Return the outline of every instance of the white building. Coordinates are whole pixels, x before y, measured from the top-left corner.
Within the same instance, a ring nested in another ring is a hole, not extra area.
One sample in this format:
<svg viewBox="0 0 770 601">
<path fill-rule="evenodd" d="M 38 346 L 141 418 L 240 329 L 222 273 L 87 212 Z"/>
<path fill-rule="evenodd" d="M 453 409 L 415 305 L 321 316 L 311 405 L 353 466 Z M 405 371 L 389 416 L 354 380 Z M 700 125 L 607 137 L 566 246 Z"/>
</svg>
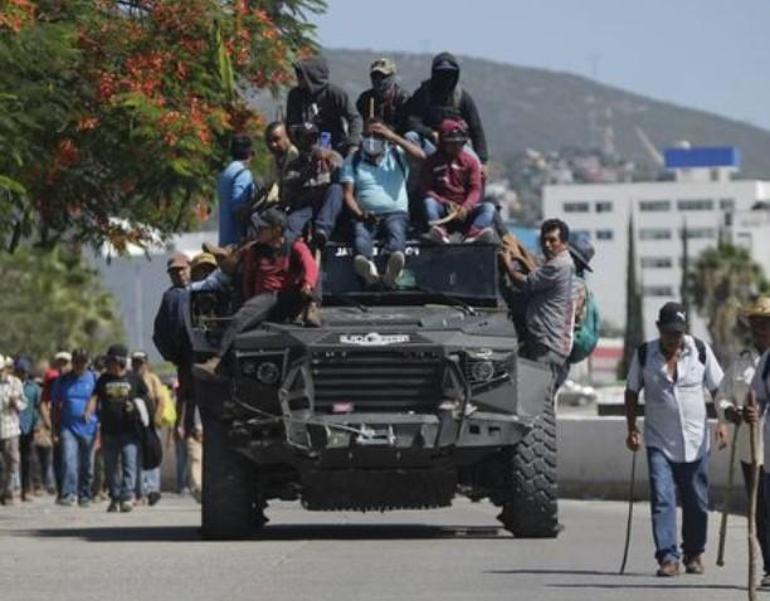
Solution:
<svg viewBox="0 0 770 601">
<path fill-rule="evenodd" d="M 766 276 L 770 277 L 770 227 L 770 206 L 763 206 L 757 210 L 747 211 L 738 211 L 730 216 L 728 232 L 732 244 L 747 249 L 753 260 L 761 266 Z"/>
<path fill-rule="evenodd" d="M 681 230 L 686 226 L 688 233 L 688 252 L 691 262 L 707 247 L 716 245 L 721 231 L 729 222 L 729 214 L 750 210 L 756 202 L 770 198 L 770 181 L 748 180 L 730 180 L 730 174 L 737 169 L 739 160 L 737 150 L 728 148 L 685 148 L 666 151 L 666 167 L 674 173 L 674 181 L 603 184 L 551 185 L 544 189 L 543 213 L 546 218 L 557 217 L 567 222 L 571 230 L 589 235 L 596 249 L 591 282 L 603 319 L 624 328 L 626 317 L 626 285 L 629 221 L 633 218 L 636 243 L 637 273 L 643 293 L 645 337 L 654 337 L 658 309 L 667 301 L 680 300 L 681 264 L 683 253 Z M 694 317 L 691 328 L 697 336 L 707 336 L 703 320 Z"/>
</svg>

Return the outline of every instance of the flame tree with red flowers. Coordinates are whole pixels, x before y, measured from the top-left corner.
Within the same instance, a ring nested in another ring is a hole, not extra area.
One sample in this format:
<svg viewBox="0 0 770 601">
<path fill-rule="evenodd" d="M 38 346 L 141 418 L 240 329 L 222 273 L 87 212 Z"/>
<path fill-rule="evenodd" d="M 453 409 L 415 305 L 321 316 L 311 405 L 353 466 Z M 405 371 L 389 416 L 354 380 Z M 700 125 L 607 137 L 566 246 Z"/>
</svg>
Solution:
<svg viewBox="0 0 770 601">
<path fill-rule="evenodd" d="M 120 253 L 128 244 L 147 245 L 157 234 L 166 235 L 194 227 L 214 204 L 216 172 L 226 163 L 230 138 L 236 131 L 258 135 L 264 122 L 244 99 L 256 90 L 276 91 L 293 80 L 292 61 L 314 49 L 313 28 L 306 15 L 324 11 L 324 0 L 0 0 L 0 242 L 11 251 L 24 241 L 49 249 L 61 243 L 99 246 L 109 241 Z"/>
</svg>

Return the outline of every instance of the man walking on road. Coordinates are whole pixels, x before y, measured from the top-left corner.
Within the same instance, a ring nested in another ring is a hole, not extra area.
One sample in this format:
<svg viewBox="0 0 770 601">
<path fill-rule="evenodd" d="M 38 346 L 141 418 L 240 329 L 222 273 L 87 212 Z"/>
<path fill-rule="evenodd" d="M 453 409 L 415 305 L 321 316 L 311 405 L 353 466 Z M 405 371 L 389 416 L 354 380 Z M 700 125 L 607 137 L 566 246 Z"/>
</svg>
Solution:
<svg viewBox="0 0 770 601">
<path fill-rule="evenodd" d="M 20 422 L 20 414 L 26 407 L 26 402 L 21 381 L 11 374 L 12 361 L 0 355 L 0 453 L 5 466 L 0 483 L 0 499 L 7 505 L 12 505 L 19 501 L 14 489 L 15 480 L 18 474 L 20 460 L 19 451 L 19 438 L 21 433 Z"/>
<path fill-rule="evenodd" d="M 16 375 L 22 383 L 24 396 L 27 403 L 26 408 L 19 414 L 21 435 L 19 440 L 20 456 L 21 493 L 23 501 L 32 501 L 32 464 L 35 430 L 37 425 L 40 401 L 40 388 L 32 376 L 32 363 L 28 357 L 18 357 L 14 364 L 14 370 Z"/>
<path fill-rule="evenodd" d="M 729 422 L 735 423 L 736 456 L 740 459 L 746 490 L 749 490 L 751 475 L 751 459 L 749 435 L 749 428 L 742 424 L 742 410 L 761 357 L 770 347 L 770 297 L 760 297 L 751 305 L 742 310 L 742 317 L 748 321 L 753 342 L 738 353 L 726 370 L 716 401 L 716 406 L 719 422 L 717 437 L 721 449 L 730 442 Z M 767 534 L 769 506 L 761 484 L 758 491 L 756 519 L 757 539 L 762 553 L 764 573 L 762 584 L 763 588 L 770 588 L 770 547 Z M 760 482 L 765 479 L 762 467 L 763 452 L 760 439 L 759 451 L 760 465 Z"/>
<path fill-rule="evenodd" d="M 723 373 L 710 347 L 702 341 L 686 334 L 688 321 L 685 308 L 681 304 L 670 302 L 661 307 L 657 324 L 661 337 L 641 345 L 633 357 L 628 375 L 625 396 L 626 414 L 628 430 L 627 447 L 635 452 L 642 446 L 642 437 L 636 423 L 639 392 L 645 390 L 645 408 L 644 441 L 647 451 L 653 532 L 656 550 L 655 556 L 659 564 L 657 575 L 663 577 L 677 576 L 680 572 L 680 553 L 677 543 L 677 496 L 683 508 L 682 548 L 686 573 L 703 574 L 701 557 L 705 549 L 708 511 L 708 480 L 709 432 L 703 388 L 715 395 L 723 377 Z"/>
</svg>

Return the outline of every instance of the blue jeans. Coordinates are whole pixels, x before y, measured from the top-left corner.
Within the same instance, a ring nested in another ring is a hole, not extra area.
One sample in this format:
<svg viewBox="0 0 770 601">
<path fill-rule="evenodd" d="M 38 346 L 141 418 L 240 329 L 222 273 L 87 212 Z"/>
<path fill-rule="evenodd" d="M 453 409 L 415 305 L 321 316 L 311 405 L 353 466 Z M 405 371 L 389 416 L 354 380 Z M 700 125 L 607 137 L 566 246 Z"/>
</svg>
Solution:
<svg viewBox="0 0 770 601">
<path fill-rule="evenodd" d="M 677 492 L 681 502 L 683 515 L 682 536 L 682 551 L 686 556 L 700 555 L 705 550 L 707 531 L 709 481 L 708 476 L 708 453 L 696 461 L 688 463 L 671 462 L 658 448 L 648 447 L 647 452 L 649 475 L 653 534 L 656 550 L 655 557 L 659 562 L 678 561 L 680 557 L 677 541 Z"/>
<path fill-rule="evenodd" d="M 407 212 L 397 212 L 379 215 L 376 225 L 368 225 L 361 221 L 355 221 L 353 227 L 355 255 L 362 255 L 368 259 L 372 259 L 374 241 L 375 237 L 384 239 L 384 251 L 388 254 L 399 251 L 404 252 L 406 245 L 407 230 L 409 219 Z"/>
<path fill-rule="evenodd" d="M 81 436 L 74 433 L 67 427 L 62 427 L 60 439 L 62 458 L 62 498 L 77 498 L 81 500 L 92 500 L 92 486 L 94 474 L 94 455 L 95 435 L 89 436 Z"/>
<path fill-rule="evenodd" d="M 138 437 L 133 434 L 108 435 L 104 433 L 103 438 L 105 469 L 111 501 L 129 501 L 133 500 L 136 482 L 138 451 Z"/>
<path fill-rule="evenodd" d="M 495 208 L 493 204 L 488 202 L 480 202 L 470 211 L 465 221 L 461 223 L 461 230 L 465 233 L 476 233 L 480 230 L 491 227 L 494 219 L 495 212 Z M 430 197 L 426 197 L 424 200 L 425 209 L 428 221 L 436 221 L 446 216 L 449 209 L 448 205 L 441 203 Z"/>
<path fill-rule="evenodd" d="M 323 233 L 328 239 L 334 231 L 338 218 L 342 211 L 344 199 L 342 186 L 336 182 L 329 185 L 323 196 L 315 199 L 306 205 L 290 211 L 287 218 L 287 238 L 290 243 L 300 236 L 308 222 L 314 221 L 316 231 Z"/>
</svg>

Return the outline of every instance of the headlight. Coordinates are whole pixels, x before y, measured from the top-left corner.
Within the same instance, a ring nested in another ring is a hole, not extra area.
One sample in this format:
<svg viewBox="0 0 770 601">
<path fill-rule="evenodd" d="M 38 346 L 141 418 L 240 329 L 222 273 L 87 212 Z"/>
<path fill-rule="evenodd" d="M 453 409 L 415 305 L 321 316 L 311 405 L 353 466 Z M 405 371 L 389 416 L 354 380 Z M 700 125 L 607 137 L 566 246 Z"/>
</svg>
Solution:
<svg viewBox="0 0 770 601">
<path fill-rule="evenodd" d="M 478 383 L 483 383 L 491 381 L 495 374 L 495 368 L 493 362 L 486 360 L 479 361 L 473 361 L 470 366 L 470 374 L 472 380 Z"/>
<path fill-rule="evenodd" d="M 512 368 L 513 353 L 505 351 L 494 351 L 490 349 L 480 348 L 482 349 L 469 349 L 465 351 L 464 362 L 464 371 L 467 381 L 472 385 L 478 386 L 508 378 Z"/>
<path fill-rule="evenodd" d="M 264 361 L 257 367 L 256 374 L 257 378 L 261 383 L 270 385 L 274 384 L 278 381 L 280 374 L 280 369 L 278 365 L 271 361 Z"/>
</svg>

